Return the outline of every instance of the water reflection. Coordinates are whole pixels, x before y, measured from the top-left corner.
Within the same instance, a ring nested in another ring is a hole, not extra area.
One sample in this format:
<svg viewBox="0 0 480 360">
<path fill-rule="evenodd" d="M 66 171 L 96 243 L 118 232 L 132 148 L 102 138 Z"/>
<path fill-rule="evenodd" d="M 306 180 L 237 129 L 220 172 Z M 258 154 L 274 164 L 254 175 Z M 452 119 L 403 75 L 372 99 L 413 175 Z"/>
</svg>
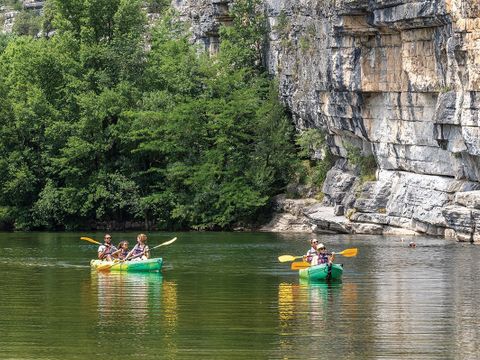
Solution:
<svg viewBox="0 0 480 360">
<path fill-rule="evenodd" d="M 163 319 L 164 341 L 164 348 L 163 355 L 165 359 L 176 359 L 178 354 L 178 348 L 176 339 L 178 324 L 178 310 L 177 287 L 177 283 L 165 281 L 162 288 L 163 292 L 163 313 L 162 311 Z"/>
<path fill-rule="evenodd" d="M 310 283 L 307 281 L 301 280 L 299 284 L 285 283 L 280 283 L 278 290 L 278 299 L 279 319 L 281 324 L 292 320 L 300 314 L 308 314 L 310 320 L 317 321 L 320 314 L 327 313 L 328 308 L 337 301 L 335 301 L 343 287 L 343 283 Z M 352 298 L 352 288 L 349 285 L 347 295 Z"/>
<path fill-rule="evenodd" d="M 97 293 L 97 307 L 99 315 L 99 323 L 105 325 L 117 322 L 120 317 L 124 321 L 143 323 L 148 317 L 150 302 L 153 309 L 157 308 L 160 304 L 160 296 L 163 279 L 161 273 L 138 273 L 92 272 L 92 280 L 93 294 Z"/>
<path fill-rule="evenodd" d="M 357 285 L 353 283 L 316 283 L 300 280 L 299 284 L 282 282 L 278 286 L 278 305 L 279 327 L 279 350 L 283 357 L 288 358 L 291 354 L 291 350 L 297 348 L 299 338 L 308 338 L 301 346 L 306 355 L 320 351 L 322 342 L 336 332 L 339 325 L 338 320 L 346 310 L 345 305 L 351 305 L 357 303 Z M 343 330 L 347 337 L 356 335 L 348 329 Z M 347 311 L 355 312 L 355 305 L 349 307 Z"/>
<path fill-rule="evenodd" d="M 163 323 L 162 331 L 167 339 L 176 332 L 177 324 L 177 283 L 164 280 L 161 273 L 133 273 L 111 272 L 98 272 L 92 271 L 91 282 L 92 294 L 96 296 L 98 316 L 98 325 L 108 332 L 113 332 L 112 328 L 122 324 L 135 329 L 136 334 L 144 333 L 151 324 Z M 166 349 L 176 348 L 172 342 L 166 341 Z"/>
</svg>

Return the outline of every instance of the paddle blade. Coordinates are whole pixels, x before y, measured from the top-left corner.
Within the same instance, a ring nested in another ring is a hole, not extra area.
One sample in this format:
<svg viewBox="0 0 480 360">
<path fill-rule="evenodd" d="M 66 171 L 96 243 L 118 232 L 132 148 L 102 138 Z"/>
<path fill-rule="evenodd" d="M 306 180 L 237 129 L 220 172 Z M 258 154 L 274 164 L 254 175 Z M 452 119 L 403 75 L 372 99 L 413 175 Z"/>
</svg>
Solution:
<svg viewBox="0 0 480 360">
<path fill-rule="evenodd" d="M 356 248 L 350 248 L 342 251 L 343 252 L 336 253 L 336 255 L 342 255 L 346 257 L 353 257 L 357 255 L 358 251 L 358 249 Z"/>
<path fill-rule="evenodd" d="M 152 250 L 159 247 L 169 245 L 176 241 L 177 239 L 177 237 L 174 237 L 174 238 L 168 241 L 158 245 L 152 248 Z"/>
<path fill-rule="evenodd" d="M 103 264 L 98 266 L 97 266 L 96 270 L 99 271 L 103 271 L 110 270 L 110 268 L 114 265 L 112 264 Z"/>
<path fill-rule="evenodd" d="M 102 245 L 101 243 L 95 240 L 88 237 L 80 237 L 80 239 L 94 244 L 101 245 Z"/>
<path fill-rule="evenodd" d="M 301 261 L 303 262 L 293 262 L 291 265 L 291 270 L 298 270 L 307 268 L 311 266 L 310 263 Z"/>
<path fill-rule="evenodd" d="M 289 262 L 293 261 L 297 258 L 300 258 L 298 257 L 297 257 L 290 255 L 282 255 L 278 257 L 279 262 Z M 303 256 L 299 256 L 301 257 Z"/>
</svg>

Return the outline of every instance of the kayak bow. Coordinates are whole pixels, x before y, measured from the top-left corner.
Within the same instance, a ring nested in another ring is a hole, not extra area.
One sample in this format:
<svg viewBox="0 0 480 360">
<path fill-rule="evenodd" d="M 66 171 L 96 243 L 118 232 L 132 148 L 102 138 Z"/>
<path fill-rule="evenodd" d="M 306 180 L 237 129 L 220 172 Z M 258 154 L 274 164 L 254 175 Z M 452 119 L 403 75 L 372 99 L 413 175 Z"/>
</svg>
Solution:
<svg viewBox="0 0 480 360">
<path fill-rule="evenodd" d="M 323 264 L 312 266 L 308 268 L 302 269 L 299 270 L 299 274 L 300 278 L 309 280 L 314 281 L 337 281 L 341 280 L 343 272 L 343 266 L 340 264 L 336 264 L 332 264 L 330 270 L 328 264 Z"/>
</svg>

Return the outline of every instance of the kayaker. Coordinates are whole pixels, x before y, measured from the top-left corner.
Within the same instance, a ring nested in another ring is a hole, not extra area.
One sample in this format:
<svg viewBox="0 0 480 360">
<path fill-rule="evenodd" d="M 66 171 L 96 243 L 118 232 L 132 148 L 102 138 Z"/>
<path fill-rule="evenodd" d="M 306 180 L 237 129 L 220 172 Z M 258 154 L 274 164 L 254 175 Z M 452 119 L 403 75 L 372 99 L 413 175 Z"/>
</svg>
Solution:
<svg viewBox="0 0 480 360">
<path fill-rule="evenodd" d="M 101 261 L 102 260 L 112 261 L 114 256 L 111 255 L 118 249 L 113 245 L 111 244 L 112 238 L 110 234 L 105 234 L 104 237 L 104 244 L 100 245 L 98 249 L 98 257 Z"/>
<path fill-rule="evenodd" d="M 324 244 L 318 244 L 317 248 L 318 254 L 317 260 L 317 264 L 326 264 L 331 265 L 333 262 L 335 257 L 335 253 L 334 252 L 330 253 L 328 253 L 326 248 Z"/>
<path fill-rule="evenodd" d="M 318 240 L 314 238 L 310 240 L 310 243 L 311 247 L 303 257 L 303 260 L 307 262 L 312 263 L 313 258 L 318 256 L 317 251 Z"/>
<path fill-rule="evenodd" d="M 125 260 L 136 259 L 144 260 L 150 258 L 150 254 L 148 246 L 146 243 L 148 237 L 144 234 L 139 234 L 137 237 L 137 243 L 133 248 L 128 254 L 125 259 Z"/>
<path fill-rule="evenodd" d="M 118 245 L 118 259 L 122 260 L 126 258 L 129 252 L 129 245 L 128 241 L 121 241 Z"/>
</svg>

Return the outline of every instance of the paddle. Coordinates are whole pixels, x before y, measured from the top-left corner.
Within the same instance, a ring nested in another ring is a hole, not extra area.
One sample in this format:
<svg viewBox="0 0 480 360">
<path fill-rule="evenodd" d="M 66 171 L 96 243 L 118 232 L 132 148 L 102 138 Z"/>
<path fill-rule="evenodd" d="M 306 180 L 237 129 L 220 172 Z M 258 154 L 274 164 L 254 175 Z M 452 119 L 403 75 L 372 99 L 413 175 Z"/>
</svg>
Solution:
<svg viewBox="0 0 480 360">
<path fill-rule="evenodd" d="M 358 248 L 349 248 L 337 253 L 334 254 L 337 255 L 342 255 L 346 257 L 351 257 L 356 256 L 358 252 Z M 282 255 L 277 258 L 281 262 L 290 262 L 300 258 L 304 257 L 302 256 Z"/>
<path fill-rule="evenodd" d="M 346 249 L 341 252 L 337 253 L 334 254 L 337 255 L 342 255 L 346 257 L 352 257 L 357 255 L 358 253 L 358 249 L 356 248 L 348 248 L 350 249 Z M 298 270 L 307 268 L 311 266 L 311 264 L 307 262 L 301 261 L 303 262 L 293 262 L 291 265 L 291 270 Z M 291 256 L 289 255 L 284 255 L 287 256 Z"/>
<path fill-rule="evenodd" d="M 291 270 L 298 270 L 307 268 L 311 266 L 310 263 L 302 261 L 303 262 L 293 262 L 291 265 Z"/>
<path fill-rule="evenodd" d="M 353 257 L 357 255 L 358 253 L 358 248 L 349 248 L 342 251 L 343 252 L 335 253 L 335 255 L 341 255 L 347 257 Z"/>
<path fill-rule="evenodd" d="M 107 244 L 103 244 L 91 238 L 87 237 L 82 237 L 79 239 L 87 241 L 94 244 L 101 245 L 105 245 Z M 121 251 L 121 249 L 120 249 L 110 254 L 111 256 L 115 255 Z M 111 247 L 112 245 L 110 244 L 109 246 Z"/>
<path fill-rule="evenodd" d="M 302 256 L 282 255 L 278 257 L 279 262 L 290 262 L 300 258 L 303 258 L 303 254 Z"/>
<path fill-rule="evenodd" d="M 103 244 L 91 238 L 87 237 L 80 237 L 80 239 L 91 243 L 99 245 L 103 245 Z"/>
<path fill-rule="evenodd" d="M 165 246 L 170 244 L 177 240 L 177 237 L 174 238 L 168 241 L 151 248 L 149 251 L 153 250 L 162 246 Z M 144 255 L 145 252 L 143 252 L 127 259 L 121 260 L 124 261 L 131 260 Z"/>
</svg>

